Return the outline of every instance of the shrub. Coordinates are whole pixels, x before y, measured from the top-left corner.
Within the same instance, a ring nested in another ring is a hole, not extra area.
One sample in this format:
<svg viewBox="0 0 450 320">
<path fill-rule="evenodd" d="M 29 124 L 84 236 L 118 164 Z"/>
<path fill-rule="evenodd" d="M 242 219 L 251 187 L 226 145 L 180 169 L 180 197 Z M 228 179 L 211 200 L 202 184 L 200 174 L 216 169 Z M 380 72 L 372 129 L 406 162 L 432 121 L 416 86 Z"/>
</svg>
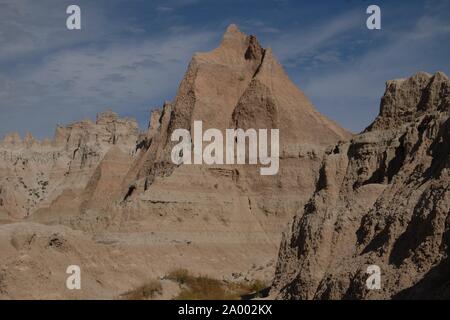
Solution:
<svg viewBox="0 0 450 320">
<path fill-rule="evenodd" d="M 250 282 L 229 283 L 203 275 L 191 275 L 188 270 L 180 268 L 173 270 L 167 274 L 166 278 L 181 284 L 181 291 L 175 299 L 178 300 L 238 300 L 242 296 L 254 293 L 258 296 L 258 293 L 269 286 L 263 281 L 257 280 Z"/>
<path fill-rule="evenodd" d="M 128 300 L 145 300 L 152 299 L 157 294 L 161 294 L 162 292 L 162 287 L 160 282 L 156 280 L 151 280 L 149 281 L 143 285 L 131 291 L 124 294 L 123 297 Z"/>
<path fill-rule="evenodd" d="M 259 292 L 268 287 L 270 286 L 264 281 L 260 280 L 253 280 L 249 285 L 249 287 L 250 291 L 255 292 Z"/>
<path fill-rule="evenodd" d="M 261 297 L 261 291 L 268 288 L 269 286 L 270 285 L 266 282 L 261 280 L 255 280 L 250 282 L 244 281 L 231 284 L 230 285 L 236 293 L 237 293 L 241 296 L 248 296 Z"/>
<path fill-rule="evenodd" d="M 166 278 L 177 282 L 182 286 L 180 294 L 174 299 L 181 300 L 224 300 L 237 299 L 240 297 L 234 293 L 229 291 L 225 284 L 221 281 L 203 275 L 195 276 L 190 274 L 188 270 L 180 268 L 170 271 L 166 277 Z"/>
<path fill-rule="evenodd" d="M 176 298 L 178 300 L 234 300 L 239 299 L 239 295 L 235 293 L 228 290 L 224 283 L 216 279 L 213 279 L 207 276 L 189 276 L 186 282 L 186 286 L 182 290 Z"/>
<path fill-rule="evenodd" d="M 180 284 L 185 284 L 189 277 L 190 277 L 189 272 L 188 270 L 182 268 L 178 268 L 180 269 L 177 269 L 170 271 L 166 277 L 166 278 L 177 282 Z"/>
</svg>

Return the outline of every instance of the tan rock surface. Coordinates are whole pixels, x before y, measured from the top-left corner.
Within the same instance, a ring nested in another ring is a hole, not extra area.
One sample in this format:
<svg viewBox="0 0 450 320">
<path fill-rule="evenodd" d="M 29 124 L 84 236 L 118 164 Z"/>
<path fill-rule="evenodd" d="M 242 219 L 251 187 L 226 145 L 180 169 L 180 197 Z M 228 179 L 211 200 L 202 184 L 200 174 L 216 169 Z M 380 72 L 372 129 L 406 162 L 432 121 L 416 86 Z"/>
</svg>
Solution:
<svg viewBox="0 0 450 320">
<path fill-rule="evenodd" d="M 327 145 L 350 137 L 349 133 L 317 112 L 305 96 L 289 79 L 269 49 L 262 48 L 255 37 L 245 35 L 232 24 L 227 30 L 219 47 L 211 52 L 194 55 L 173 102 L 166 102 L 161 110 L 153 112 L 147 134 L 138 134 L 135 121 L 120 119 L 110 113 L 100 114 L 95 124 L 88 120 L 58 128 L 51 146 L 39 147 L 30 139 L 27 148 L 17 135 L 9 136 L 0 149 L 4 154 L 5 171 L 15 179 L 37 179 L 37 172 L 43 172 L 48 185 L 36 201 L 28 204 L 27 188 L 20 189 L 8 182 L 6 191 L 0 191 L 0 199 L 4 193 L 6 206 L 0 207 L 0 215 L 7 220 L 25 218 L 32 234 L 34 227 L 46 234 L 51 233 L 53 227 L 66 229 L 70 246 L 65 255 L 78 259 L 81 267 L 86 266 L 90 285 L 79 297 L 98 298 L 116 296 L 131 289 L 150 277 L 160 277 L 177 266 L 219 278 L 231 279 L 233 274 L 247 274 L 269 280 L 283 229 L 296 211 L 304 205 L 314 188 L 324 150 Z M 170 155 L 173 144 L 169 139 L 174 129 L 181 128 L 190 130 L 195 120 L 203 120 L 203 128 L 280 128 L 280 172 L 274 176 L 261 176 L 257 165 L 236 166 L 177 165 L 171 164 Z M 32 274 L 17 274 L 12 270 L 17 252 L 8 247 L 11 264 L 6 265 L 5 297 L 38 296 L 24 284 L 34 279 Z M 62 264 L 51 265 L 47 260 L 55 259 L 53 251 L 44 251 L 38 245 L 30 263 L 54 272 L 66 271 Z M 56 288 L 61 279 L 37 279 L 44 296 L 67 298 L 71 294 Z M 14 165 L 16 158 L 27 158 L 29 165 L 21 171 Z M 12 232 L 0 230 L 6 240 L 12 237 Z M 14 289 L 15 283 L 23 283 L 19 290 Z M 114 284 L 103 281 L 107 276 Z M 44 280 L 50 283 L 46 292 Z M 91 279 L 98 279 L 101 284 L 95 284 Z"/>
<path fill-rule="evenodd" d="M 66 127 L 57 126 L 53 141 L 38 142 L 29 133 L 22 142 L 18 133 L 6 136 L 0 146 L 0 204 L 0 218 L 7 219 L 21 219 L 32 215 L 42 208 L 46 208 L 61 195 L 70 193 L 74 197 L 84 190 L 100 162 L 113 146 L 130 156 L 134 155 L 138 133 L 138 125 L 134 120 L 120 119 L 113 112 L 106 112 L 99 115 L 95 124 L 89 120 L 74 123 Z"/>
<path fill-rule="evenodd" d="M 408 79 L 387 82 L 386 93 L 382 99 L 380 114 L 368 129 L 348 142 L 338 144 L 330 149 L 323 162 L 319 179 L 314 194 L 304 208 L 298 212 L 288 232 L 284 235 L 280 250 L 274 283 L 271 294 L 281 299 L 329 299 L 450 298 L 449 280 L 450 158 L 450 80 L 441 72 L 432 75 L 419 73 Z M 368 265 L 378 265 L 381 269 L 381 290 L 368 290 L 366 286 Z"/>
</svg>

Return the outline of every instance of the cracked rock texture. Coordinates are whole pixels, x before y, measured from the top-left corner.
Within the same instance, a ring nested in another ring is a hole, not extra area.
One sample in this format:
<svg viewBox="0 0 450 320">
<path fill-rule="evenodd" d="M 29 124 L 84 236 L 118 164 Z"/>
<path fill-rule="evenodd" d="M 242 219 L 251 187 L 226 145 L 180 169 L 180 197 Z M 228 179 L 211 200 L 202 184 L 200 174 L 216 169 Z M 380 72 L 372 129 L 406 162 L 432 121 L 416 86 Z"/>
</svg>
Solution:
<svg viewBox="0 0 450 320">
<path fill-rule="evenodd" d="M 282 239 L 271 296 L 282 299 L 450 299 L 450 137 L 450 82 L 446 75 L 439 72 L 434 75 L 419 73 L 407 79 L 388 81 L 382 100 L 380 114 L 373 123 L 362 133 L 345 142 L 330 147 L 322 163 L 314 193 L 305 206 L 298 212 Z M 368 290 L 366 286 L 368 265 L 378 265 L 381 269 L 381 290 Z"/>
</svg>

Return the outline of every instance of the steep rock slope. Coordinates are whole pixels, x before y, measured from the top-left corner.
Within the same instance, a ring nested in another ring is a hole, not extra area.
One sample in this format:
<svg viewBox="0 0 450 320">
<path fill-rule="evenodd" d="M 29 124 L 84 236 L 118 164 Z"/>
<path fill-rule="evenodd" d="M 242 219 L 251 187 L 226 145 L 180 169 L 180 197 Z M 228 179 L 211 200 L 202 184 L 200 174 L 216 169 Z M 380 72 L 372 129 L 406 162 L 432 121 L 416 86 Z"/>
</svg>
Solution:
<svg viewBox="0 0 450 320">
<path fill-rule="evenodd" d="M 112 209 L 117 217 L 129 216 L 141 222 L 133 224 L 119 222 L 122 229 L 151 232 L 169 239 L 176 235 L 176 240 L 185 245 L 187 250 L 196 260 L 199 252 L 207 252 L 212 245 L 219 251 L 226 247 L 230 261 L 242 262 L 249 266 L 254 262 L 261 263 L 275 255 L 280 239 L 281 231 L 297 209 L 302 206 L 313 190 L 323 151 L 326 145 L 348 138 L 350 134 L 336 124 L 317 112 L 307 98 L 290 80 L 269 49 L 262 48 L 255 37 L 243 34 L 235 25 L 230 25 L 227 30 L 219 47 L 210 52 L 195 54 L 182 81 L 177 95 L 173 102 L 166 102 L 161 111 L 153 113 L 149 131 L 140 144 L 140 153 L 124 181 L 123 188 L 123 203 Z M 257 165 L 185 165 L 177 166 L 171 163 L 170 154 L 174 143 L 170 141 L 171 133 L 179 127 L 192 131 L 193 123 L 198 120 L 203 121 L 203 129 L 216 128 L 224 132 L 228 128 L 280 129 L 280 172 L 274 176 L 261 176 Z M 250 252 L 244 259 L 233 259 L 234 252 Z"/>
<path fill-rule="evenodd" d="M 450 80 L 442 73 L 433 74 L 419 73 L 407 79 L 389 81 L 382 99 L 380 113 L 372 125 L 348 142 L 338 144 L 330 149 L 322 164 L 320 175 L 314 194 L 294 219 L 289 232 L 284 235 L 279 254 L 272 294 L 283 299 L 361 299 L 384 298 L 450 298 L 449 256 L 450 238 Z M 379 265 L 382 281 L 380 290 L 369 290 L 366 286 L 368 265 Z"/>
</svg>

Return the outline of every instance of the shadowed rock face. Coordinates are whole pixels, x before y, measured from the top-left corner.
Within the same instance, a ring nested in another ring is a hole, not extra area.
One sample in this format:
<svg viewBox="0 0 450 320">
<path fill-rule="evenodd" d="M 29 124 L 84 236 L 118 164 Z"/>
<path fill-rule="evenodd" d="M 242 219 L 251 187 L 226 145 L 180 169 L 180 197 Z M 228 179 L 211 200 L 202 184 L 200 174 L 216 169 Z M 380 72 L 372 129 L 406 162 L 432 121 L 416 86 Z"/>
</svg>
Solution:
<svg viewBox="0 0 450 320">
<path fill-rule="evenodd" d="M 288 232 L 284 234 L 279 254 L 272 294 L 281 299 L 325 299 L 450 298 L 449 254 L 450 238 L 450 80 L 442 73 L 433 74 L 419 73 L 408 79 L 387 82 L 386 92 L 382 99 L 380 113 L 372 125 L 349 141 L 332 147 L 323 161 L 315 193 L 295 217 Z M 366 288 L 367 266 L 375 264 L 381 268 L 382 290 L 370 290 Z"/>
<path fill-rule="evenodd" d="M 19 225 L 0 228 L 6 238 L 17 235 L 21 238 L 34 239 L 36 233 L 42 240 L 51 237 L 54 224 L 64 225 L 58 230 L 66 239 L 65 257 L 92 266 L 83 272 L 98 281 L 79 294 L 86 297 L 111 297 L 152 276 L 161 276 L 177 266 L 221 278 L 246 272 L 254 266 L 262 267 L 260 277 L 270 279 L 282 231 L 295 212 L 304 205 L 314 189 L 325 146 L 350 138 L 349 133 L 316 111 L 304 94 L 292 83 L 269 49 L 262 48 L 255 37 L 243 34 L 234 24 L 227 29 L 219 47 L 210 52 L 194 54 L 175 98 L 153 113 L 146 133 L 138 134 L 134 122 L 119 119 L 111 114 L 100 115 L 95 124 L 87 120 L 65 128 L 58 127 L 54 141 L 49 142 L 48 149 L 16 146 L 23 143 L 15 134 L 6 138 L 5 157 L 38 157 L 45 167 L 42 171 L 51 188 L 23 213 L 11 213 L 23 191 L 15 190 L 14 197 L 8 197 L 8 206 L 0 207 L 1 216 L 7 218 L 28 216 L 25 223 L 29 228 Z M 173 165 L 169 155 L 174 144 L 169 139 L 176 128 L 191 129 L 196 120 L 203 121 L 203 130 L 214 128 L 221 130 L 231 128 L 280 129 L 280 171 L 276 176 L 261 176 L 257 165 L 237 166 Z M 14 269 L 22 263 L 15 250 L 28 255 L 26 264 L 33 265 L 45 274 L 54 268 L 46 264 L 56 253 L 44 249 L 43 243 L 30 241 L 29 246 L 4 246 L 8 256 L 4 267 L 7 287 L 4 291 L 15 297 L 53 296 L 42 292 L 45 283 L 39 283 L 40 291 L 25 290 L 27 281 L 37 281 L 24 273 L 17 276 Z M 49 290 L 58 286 L 53 278 L 46 278 Z M 16 176 L 33 176 L 25 171 L 19 174 L 17 168 L 12 170 Z M 74 248 L 78 245 L 89 247 L 88 254 Z M 0 198 L 10 194 L 9 187 L 6 192 L 0 189 Z M 72 229 L 82 230 L 84 236 L 76 243 L 79 232 Z M 34 146 L 35 141 L 29 137 L 26 144 Z M 114 285 L 101 279 L 114 279 Z M 60 292 L 65 297 L 71 293 Z M 104 270 L 100 277 L 98 270 Z"/>
</svg>

